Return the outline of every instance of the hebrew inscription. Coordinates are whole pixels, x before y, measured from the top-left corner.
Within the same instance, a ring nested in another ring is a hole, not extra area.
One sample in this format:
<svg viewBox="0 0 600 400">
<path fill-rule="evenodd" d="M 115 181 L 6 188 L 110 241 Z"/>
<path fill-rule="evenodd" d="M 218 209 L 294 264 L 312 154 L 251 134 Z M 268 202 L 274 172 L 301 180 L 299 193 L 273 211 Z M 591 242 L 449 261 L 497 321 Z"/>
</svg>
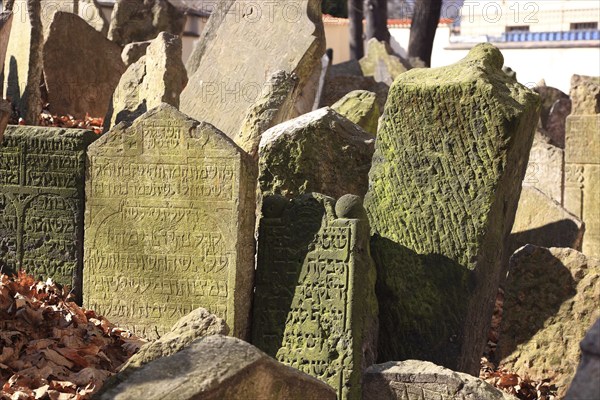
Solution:
<svg viewBox="0 0 600 400">
<path fill-rule="evenodd" d="M 77 301 L 81 304 L 81 286 L 83 259 L 83 216 L 85 153 L 87 146 L 98 137 L 91 131 L 23 126 L 10 126 L 6 129 L 4 140 L 0 147 L 0 269 L 14 273 L 20 269 L 42 279 L 51 278 L 55 281 L 72 287 Z"/>
<path fill-rule="evenodd" d="M 290 202 L 278 196 L 267 197 L 264 201 L 263 214 L 259 229 L 259 243 L 256 290 L 255 295 L 253 340 L 255 345 L 282 362 L 319 379 L 335 388 L 340 399 L 360 399 L 360 383 L 363 368 L 373 362 L 375 320 L 377 313 L 377 305 L 374 293 L 374 266 L 368 250 L 369 230 L 360 197 L 348 195 L 341 198 L 335 207 L 334 199 L 316 194 L 307 194 Z"/>
<path fill-rule="evenodd" d="M 213 126 L 193 121 L 170 106 L 164 104 L 139 118 L 132 126 L 117 126 L 90 148 L 86 213 L 86 246 L 84 284 L 86 306 L 98 311 L 114 322 L 148 338 L 154 338 L 167 332 L 178 319 L 198 307 L 204 307 L 226 320 L 234 335 L 244 337 L 248 328 L 248 317 L 253 271 L 253 206 L 254 173 L 242 151 Z"/>
</svg>

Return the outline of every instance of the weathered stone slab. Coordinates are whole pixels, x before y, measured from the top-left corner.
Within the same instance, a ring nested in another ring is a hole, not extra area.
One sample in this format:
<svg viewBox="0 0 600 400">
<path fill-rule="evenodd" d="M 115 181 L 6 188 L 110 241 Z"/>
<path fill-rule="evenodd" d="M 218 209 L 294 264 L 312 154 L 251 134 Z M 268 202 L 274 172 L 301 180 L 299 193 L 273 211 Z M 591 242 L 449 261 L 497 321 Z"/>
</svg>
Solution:
<svg viewBox="0 0 600 400">
<path fill-rule="evenodd" d="M 0 144 L 2 143 L 4 132 L 7 126 L 9 121 L 12 114 L 12 106 L 10 102 L 0 98 Z"/>
<path fill-rule="evenodd" d="M 73 287 L 77 302 L 81 303 L 83 252 L 83 228 L 85 153 L 88 145 L 98 137 L 93 132 L 84 130 L 22 126 L 8 126 L 3 141 L 0 145 L 0 269 L 5 273 L 16 273 L 20 268 L 37 277 L 51 278 L 56 282 Z"/>
<path fill-rule="evenodd" d="M 285 120 L 311 111 L 318 85 L 308 85 L 320 73 L 320 60 L 325 51 L 325 37 L 319 0 L 274 2 L 270 4 L 238 2 L 224 15 L 211 34 L 212 40 L 206 43 L 195 71 L 181 96 L 181 110 L 194 118 L 211 123 L 239 143 L 238 135 L 247 111 L 255 103 L 268 80 L 278 71 L 297 74 L 298 83 L 291 97 L 294 106 L 292 115 L 287 115 Z"/>
<path fill-rule="evenodd" d="M 321 107 L 331 106 L 348 94 L 356 90 L 363 90 L 376 93 L 379 110 L 383 110 L 388 96 L 389 86 L 382 82 L 377 82 L 371 77 L 367 77 L 348 75 L 329 75 L 326 79 L 324 90 L 321 100 Z"/>
<path fill-rule="evenodd" d="M 580 345 L 582 354 L 580 363 L 578 367 L 574 378 L 565 396 L 565 400 L 590 399 L 596 399 L 600 398 L 600 381 L 598 378 L 600 375 L 600 318 L 587 333 Z"/>
<path fill-rule="evenodd" d="M 259 229 L 257 268 L 253 325 L 253 343 L 277 360 L 315 377 L 335 388 L 339 399 L 361 399 L 361 383 L 363 371 L 375 361 L 377 306 L 375 291 L 375 267 L 369 253 L 369 231 L 368 222 L 360 197 L 351 195 L 342 196 L 337 202 L 332 198 L 313 193 L 301 196 L 291 201 L 279 196 L 265 197 Z"/>
<path fill-rule="evenodd" d="M 120 368 L 119 372 L 102 385 L 102 392 L 105 392 L 124 381 L 143 366 L 162 357 L 167 357 L 182 350 L 198 339 L 206 336 L 217 335 L 226 335 L 230 332 L 224 320 L 210 313 L 205 308 L 198 308 L 180 319 L 171 329 L 168 333 L 156 340 L 143 345 L 136 354 L 131 357 L 124 366 Z"/>
<path fill-rule="evenodd" d="M 11 11 L 4 11 L 0 13 L 0 73 L 3 72 L 4 68 L 7 49 L 12 25 L 13 15 Z M 0 84 L 4 84 L 1 81 Z"/>
<path fill-rule="evenodd" d="M 134 42 L 138 42 L 155 39 L 160 32 L 166 32 L 179 36 L 183 33 L 185 22 L 185 15 L 167 0 L 117 0 L 113 9 L 108 34 L 108 38 L 121 46 Z"/>
<path fill-rule="evenodd" d="M 82 18 L 91 26 L 99 32 L 106 37 L 108 33 L 109 26 L 109 22 L 104 15 L 97 1 L 98 0 L 78 0 L 78 15 Z"/>
<path fill-rule="evenodd" d="M 312 112 L 275 126 L 267 131 L 262 136 L 259 148 L 259 186 L 262 194 L 280 194 L 290 198 L 304 193 L 315 192 L 338 198 L 348 193 L 364 196 L 368 187 L 368 174 L 374 149 L 374 139 L 372 135 L 331 109 L 327 107 Z"/>
<path fill-rule="evenodd" d="M 533 88 L 533 90 L 539 94 L 542 102 L 540 117 L 540 126 L 541 130 L 548 138 L 553 145 L 564 148 L 565 125 L 566 117 L 571 113 L 571 101 L 568 95 L 556 88 L 547 86 L 544 83 Z"/>
<path fill-rule="evenodd" d="M 375 38 L 371 38 L 367 44 L 366 55 L 359 62 L 364 76 L 372 76 L 378 82 L 385 82 L 388 86 L 392 84 L 396 77 L 402 73 L 407 71 L 408 62 L 402 61 L 400 57 L 393 55 L 388 43 L 379 41 Z"/>
<path fill-rule="evenodd" d="M 378 121 L 380 115 L 380 111 L 377 102 L 377 95 L 373 92 L 358 90 L 349 93 L 341 99 L 331 106 L 331 108 L 354 123 L 360 126 L 366 131 L 376 136 Z"/>
<path fill-rule="evenodd" d="M 211 125 L 194 121 L 166 103 L 138 118 L 131 126 L 119 124 L 89 148 L 88 175 L 86 190 L 86 219 L 84 287 L 84 304 L 114 322 L 148 338 L 154 338 L 167 332 L 180 317 L 199 307 L 203 307 L 225 320 L 235 336 L 246 337 L 249 329 L 250 298 L 253 282 L 255 169 L 252 162 L 239 147 Z"/>
<path fill-rule="evenodd" d="M 600 114 L 600 76 L 589 76 L 573 75 L 571 81 L 570 97 L 572 102 L 572 115 L 587 115 Z"/>
<path fill-rule="evenodd" d="M 564 150 L 549 143 L 547 138 L 542 135 L 539 130 L 535 133 L 533 144 L 530 151 L 526 174 L 523 182 L 523 186 L 534 187 L 542 192 L 557 202 L 563 204 L 563 192 L 564 188 L 563 184 L 564 176 Z"/>
<path fill-rule="evenodd" d="M 241 126 L 237 141 L 238 145 L 254 158 L 258 159 L 258 150 L 262 134 L 270 128 L 285 121 L 289 115 L 293 114 L 294 101 L 293 96 L 294 90 L 298 83 L 298 78 L 295 74 L 290 74 L 284 71 L 277 71 L 264 86 L 260 95 L 253 105 L 247 111 Z"/>
<path fill-rule="evenodd" d="M 123 121 L 132 121 L 149 110 L 158 107 L 161 103 L 166 103 L 178 108 L 179 104 L 180 94 L 187 82 L 187 74 L 182 59 L 182 43 L 179 37 L 166 32 L 161 32 L 147 47 L 145 55 L 133 64 L 129 66 L 120 79 L 112 97 L 112 104 L 105 120 L 105 131 Z"/>
<path fill-rule="evenodd" d="M 136 62 L 145 55 L 148 47 L 152 42 L 150 39 L 149 41 L 137 42 L 133 42 L 128 44 L 124 46 L 121 56 L 122 60 L 127 67 Z"/>
<path fill-rule="evenodd" d="M 512 253 L 522 246 L 529 244 L 546 247 L 562 247 L 580 250 L 585 230 L 583 222 L 578 218 L 566 210 L 558 203 L 534 187 L 523 186 L 518 207 L 510 238 L 510 247 L 508 251 Z"/>
<path fill-rule="evenodd" d="M 565 148 L 565 172 L 564 207 L 583 220 L 586 225 L 586 232 L 583 242 L 582 251 L 589 256 L 600 257 L 600 205 L 600 77 L 583 77 L 575 75 L 572 80 L 571 95 L 573 111 L 571 115 L 567 117 Z"/>
<path fill-rule="evenodd" d="M 75 14 L 67 12 L 55 12 L 46 32 L 42 53 L 44 77 L 49 105 L 49 111 L 54 114 L 63 115 L 72 115 L 77 118 L 84 118 L 87 112 L 92 117 L 104 117 L 107 113 L 112 95 L 126 67 L 121 59 L 121 48 L 109 40 L 80 17 Z"/>
<path fill-rule="evenodd" d="M 482 380 L 468 374 L 456 372 L 426 361 L 412 360 L 399 362 L 392 361 L 371 366 L 365 373 L 363 388 L 363 400 L 370 400 L 516 400 L 512 395 L 505 393 Z"/>
<path fill-rule="evenodd" d="M 584 338 L 586 330 L 600 315 L 598 300 L 600 296 L 600 260 L 587 257 L 576 250 L 563 248 L 546 248 L 528 245 L 518 250 L 511 258 L 509 275 L 505 285 L 505 294 L 500 334 L 496 353 L 501 366 L 522 376 L 528 375 L 535 380 L 551 378 L 558 388 L 558 397 L 562 398 L 575 372 L 580 356 L 578 343 Z"/>
<path fill-rule="evenodd" d="M 300 372 L 293 368 L 281 364 L 249 344 L 237 339 L 220 335 L 216 335 L 195 340 L 190 346 L 179 352 L 168 357 L 158 359 L 132 374 L 128 380 L 100 396 L 98 400 L 135 400 L 144 399 L 153 400 L 164 399 L 193 400 L 244 399 L 277 400 L 281 399 L 300 400 L 336 400 L 335 392 L 332 388 L 314 378 Z"/>
<path fill-rule="evenodd" d="M 378 268 L 378 297 L 380 308 L 379 360 L 421 359 L 473 374 L 478 373 L 498 287 L 507 266 L 503 261 L 504 248 L 513 223 L 528 156 L 539 114 L 539 100 L 536 94 L 506 76 L 502 70 L 503 58 L 499 50 L 488 44 L 481 44 L 474 47 L 466 58 L 451 66 L 432 69 L 415 69 L 399 75 L 391 89 L 379 130 L 365 205 L 372 225 L 372 252 Z"/>
</svg>

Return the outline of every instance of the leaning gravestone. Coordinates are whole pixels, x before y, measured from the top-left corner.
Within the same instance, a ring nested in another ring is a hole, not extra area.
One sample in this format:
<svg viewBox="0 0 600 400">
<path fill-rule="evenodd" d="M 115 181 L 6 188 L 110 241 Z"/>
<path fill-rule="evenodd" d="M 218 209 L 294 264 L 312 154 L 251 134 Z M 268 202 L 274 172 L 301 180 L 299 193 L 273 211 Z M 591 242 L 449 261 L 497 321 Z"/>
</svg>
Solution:
<svg viewBox="0 0 600 400">
<path fill-rule="evenodd" d="M 49 110 L 52 114 L 69 115 L 82 119 L 88 114 L 93 117 L 104 117 L 108 110 L 111 97 L 126 67 L 121 58 L 121 48 L 109 40 L 78 16 L 68 12 L 55 12 L 45 35 L 42 53 L 44 76 L 49 105 Z"/>
<path fill-rule="evenodd" d="M 15 273 L 21 268 L 36 277 L 51 278 L 56 282 L 72 286 L 77 303 L 81 304 L 83 253 L 83 225 L 85 154 L 87 146 L 98 137 L 93 132 L 75 129 L 49 128 L 22 126 L 9 126 L 0 147 L 0 270 Z"/>
<path fill-rule="evenodd" d="M 181 95 L 181 110 L 192 117 L 212 124 L 240 144 L 238 135 L 247 111 L 255 102 L 269 79 L 278 71 L 297 74 L 298 83 L 291 95 L 292 103 L 296 105 L 282 121 L 305 113 L 312 109 L 317 87 L 306 87 L 320 70 L 320 60 L 325 51 L 325 37 L 319 0 L 304 0 L 299 2 L 287 1 L 268 4 L 239 2 L 234 4 L 217 26 L 211 41 L 203 45 L 202 55 L 195 71 Z M 298 100 L 303 100 L 304 107 L 298 108 Z"/>
<path fill-rule="evenodd" d="M 363 388 L 363 400 L 517 400 L 513 396 L 494 387 L 482 380 L 468 374 L 453 371 L 426 361 L 412 360 L 397 362 L 392 361 L 371 366 L 365 373 Z"/>
<path fill-rule="evenodd" d="M 339 399 L 361 399 L 362 372 L 375 361 L 377 302 L 375 296 L 375 268 L 369 252 L 369 230 L 367 218 L 359 196 L 347 195 L 335 202 L 333 198 L 314 193 L 301 196 L 291 201 L 279 196 L 266 197 L 263 203 L 263 215 L 259 226 L 256 287 L 255 292 L 253 326 L 253 344 L 278 360 L 315 377 L 335 388 Z"/>
<path fill-rule="evenodd" d="M 379 359 L 383 361 L 413 358 L 432 361 L 449 368 L 474 374 L 478 371 L 499 284 L 506 267 L 503 263 L 503 248 L 512 226 L 539 111 L 539 97 L 523 86 L 513 81 L 502 72 L 503 58 L 498 49 L 488 43 L 474 46 L 466 58 L 451 66 L 433 69 L 415 69 L 399 75 L 392 87 L 380 125 L 365 204 L 372 226 L 372 251 L 378 270 L 378 296 L 380 311 Z"/>
<path fill-rule="evenodd" d="M 374 139 L 372 135 L 331 109 L 326 107 L 277 125 L 265 132 L 262 136 L 259 148 L 259 183 L 261 194 L 280 194 L 290 198 L 307 192 L 316 192 L 337 198 L 349 193 L 364 196 L 368 187 L 368 174 L 374 149 Z"/>
<path fill-rule="evenodd" d="M 98 396 L 99 400 L 137 400 L 142 399 L 153 400 L 166 399 L 189 400 L 232 400 L 236 399 L 261 400 L 336 400 L 335 393 L 331 387 L 295 369 L 277 362 L 250 344 L 238 339 L 219 335 L 197 339 L 184 349 L 168 357 L 160 358 L 144 366 L 119 385 Z"/>
<path fill-rule="evenodd" d="M 356 90 L 349 93 L 341 99 L 331 106 L 331 108 L 354 123 L 358 125 L 375 137 L 377 133 L 378 120 L 380 116 L 380 111 L 377 102 L 377 95 L 372 92 L 360 90 Z"/>
<path fill-rule="evenodd" d="M 563 204 L 563 194 L 564 156 L 564 150 L 556 146 L 552 145 L 539 129 L 534 136 L 534 140 L 529 155 L 529 159 L 526 174 L 523 183 L 523 187 L 527 186 L 534 187 L 542 192 L 557 202 Z"/>
<path fill-rule="evenodd" d="M 409 64 L 405 61 L 403 63 L 400 57 L 393 55 L 389 45 L 385 41 L 380 42 L 375 38 L 371 38 L 367 44 L 366 55 L 360 61 L 360 66 L 364 76 L 372 76 L 378 82 L 382 82 L 391 85 L 397 76 L 409 70 L 404 64 Z"/>
<path fill-rule="evenodd" d="M 86 190 L 86 219 L 84 287 L 84 304 L 114 322 L 148 338 L 154 338 L 167 332 L 180 317 L 201 306 L 225 320 L 235 336 L 245 338 L 249 327 L 250 298 L 253 282 L 253 251 L 255 171 L 250 159 L 229 139 L 211 125 L 194 121 L 166 103 L 141 116 L 130 126 L 123 123 L 116 126 L 89 149 L 88 178 Z"/>
<path fill-rule="evenodd" d="M 586 225 L 586 231 L 583 242 L 582 251 L 589 256 L 600 257 L 600 205 L 600 77 L 586 77 L 574 75 L 571 82 L 572 114 L 567 117 L 565 147 L 565 173 L 564 206 L 570 211 L 583 220 Z"/>
<path fill-rule="evenodd" d="M 552 377 L 552 381 L 558 388 L 558 397 L 563 398 L 577 367 L 580 358 L 579 343 L 584 337 L 586 330 L 600 315 L 598 304 L 600 292 L 600 260 L 591 258 L 573 249 L 559 248 L 547 248 L 528 245 L 518 250 L 510 259 L 510 271 L 505 285 L 505 294 L 499 339 L 495 355 L 500 361 L 499 366 L 522 376 L 530 376 L 534 381 Z"/>
</svg>

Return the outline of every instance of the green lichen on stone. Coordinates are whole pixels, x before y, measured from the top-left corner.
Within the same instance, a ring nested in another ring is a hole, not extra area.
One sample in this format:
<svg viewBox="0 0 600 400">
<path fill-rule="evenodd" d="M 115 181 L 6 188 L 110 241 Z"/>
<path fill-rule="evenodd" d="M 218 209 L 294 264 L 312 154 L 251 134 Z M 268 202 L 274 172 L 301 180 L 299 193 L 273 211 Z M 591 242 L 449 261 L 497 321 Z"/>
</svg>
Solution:
<svg viewBox="0 0 600 400">
<path fill-rule="evenodd" d="M 389 85 L 401 74 L 407 71 L 408 62 L 393 54 L 389 45 L 385 42 L 373 38 L 368 41 L 366 52 L 366 56 L 359 60 L 360 66 L 364 76 L 373 76 L 376 81 L 385 83 Z"/>
<path fill-rule="evenodd" d="M 380 113 L 376 94 L 372 92 L 361 90 L 356 90 L 347 94 L 341 99 L 331 106 L 331 108 L 354 123 L 360 126 L 366 131 L 376 136 L 377 132 L 377 126 Z"/>
<path fill-rule="evenodd" d="M 371 187 L 364 202 L 372 225 L 374 258 L 378 267 L 378 297 L 380 304 L 380 360 L 421 359 L 474 374 L 478 369 L 499 282 L 504 271 L 503 248 L 514 219 L 521 185 L 539 113 L 539 100 L 536 94 L 511 79 L 502 71 L 503 57 L 494 46 L 483 44 L 475 47 L 465 59 L 451 66 L 433 69 L 414 69 L 399 76 L 393 84 L 379 128 L 372 168 L 369 175 Z"/>
<path fill-rule="evenodd" d="M 366 213 L 358 196 L 348 195 L 341 197 L 336 203 L 333 198 L 311 192 L 289 201 L 281 196 L 267 196 L 263 203 L 263 214 L 259 226 L 259 241 L 253 325 L 253 344 L 284 363 L 316 377 L 335 388 L 339 399 L 361 399 L 361 382 L 363 371 L 375 361 L 377 306 L 375 294 L 375 267 L 369 252 L 369 228 Z"/>
<path fill-rule="evenodd" d="M 246 338 L 249 332 L 250 304 L 254 266 L 254 221 L 256 173 L 254 163 L 233 141 L 210 124 L 195 121 L 165 103 L 139 117 L 132 125 L 120 123 L 90 147 L 86 190 L 84 304 L 124 327 L 128 327 L 140 335 L 152 339 L 165 334 L 178 319 L 198 307 L 203 307 L 226 321 L 234 336 Z"/>
<path fill-rule="evenodd" d="M 287 197 L 293 197 L 303 193 L 316 192 L 335 197 L 340 197 L 348 193 L 363 196 L 366 192 L 368 184 L 368 172 L 370 168 L 374 142 L 373 136 L 341 115 L 329 108 L 323 108 L 275 126 L 263 134 L 259 148 L 259 187 L 262 194 L 280 194 Z"/>
<path fill-rule="evenodd" d="M 25 126 L 7 126 L 0 151 L 0 269 L 5 273 L 16 273 L 19 269 L 44 280 L 51 277 L 55 282 L 73 287 L 77 302 L 81 303 L 81 294 L 83 258 L 83 226 L 85 159 L 86 149 L 98 136 L 91 131 L 84 130 Z"/>
</svg>

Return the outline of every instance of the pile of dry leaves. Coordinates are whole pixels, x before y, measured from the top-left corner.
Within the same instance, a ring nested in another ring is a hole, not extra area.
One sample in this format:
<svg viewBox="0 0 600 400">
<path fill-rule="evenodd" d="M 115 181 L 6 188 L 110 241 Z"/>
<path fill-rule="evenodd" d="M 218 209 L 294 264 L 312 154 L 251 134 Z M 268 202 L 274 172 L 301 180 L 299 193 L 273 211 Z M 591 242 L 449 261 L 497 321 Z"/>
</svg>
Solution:
<svg viewBox="0 0 600 400">
<path fill-rule="evenodd" d="M 84 119 L 77 119 L 70 115 L 63 116 L 55 115 L 51 115 L 49 112 L 45 111 L 40 114 L 39 125 L 42 126 L 70 128 L 87 129 L 92 130 L 97 134 L 101 134 L 103 130 L 103 118 L 97 118 L 91 117 L 87 113 Z"/>
<path fill-rule="evenodd" d="M 144 342 L 127 331 L 118 328 L 92 311 L 83 309 L 70 300 L 68 293 L 51 282 L 37 282 L 30 276 L 20 272 L 15 278 L 0 274 L 0 382 L 1 388 L 0 399 L 22 400 L 26 399 L 81 400 L 90 398 L 92 393 L 98 390 L 104 381 L 118 369 Z"/>
</svg>

